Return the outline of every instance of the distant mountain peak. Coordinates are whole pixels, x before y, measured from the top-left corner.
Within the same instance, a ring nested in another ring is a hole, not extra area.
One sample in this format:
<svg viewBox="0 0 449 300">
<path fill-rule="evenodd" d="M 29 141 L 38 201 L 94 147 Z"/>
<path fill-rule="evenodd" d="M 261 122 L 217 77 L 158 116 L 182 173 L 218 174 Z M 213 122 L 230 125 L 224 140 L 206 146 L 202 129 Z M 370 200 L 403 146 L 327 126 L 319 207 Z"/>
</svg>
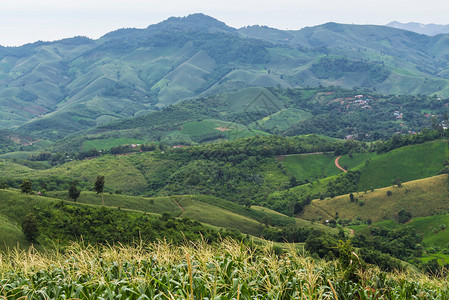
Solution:
<svg viewBox="0 0 449 300">
<path fill-rule="evenodd" d="M 397 21 L 394 21 L 387 24 L 386 25 L 386 26 L 410 31 L 431 36 L 433 36 L 439 34 L 445 34 L 449 33 L 449 25 L 432 24 L 423 24 L 415 22 L 402 23 Z"/>
<path fill-rule="evenodd" d="M 223 31 L 232 32 L 236 30 L 236 29 L 228 26 L 223 22 L 202 13 L 196 13 L 183 17 L 171 17 L 166 20 L 154 25 L 150 25 L 147 29 L 152 29 L 171 28 L 177 28 L 185 30 L 195 30 L 216 32 L 217 31 Z"/>
</svg>

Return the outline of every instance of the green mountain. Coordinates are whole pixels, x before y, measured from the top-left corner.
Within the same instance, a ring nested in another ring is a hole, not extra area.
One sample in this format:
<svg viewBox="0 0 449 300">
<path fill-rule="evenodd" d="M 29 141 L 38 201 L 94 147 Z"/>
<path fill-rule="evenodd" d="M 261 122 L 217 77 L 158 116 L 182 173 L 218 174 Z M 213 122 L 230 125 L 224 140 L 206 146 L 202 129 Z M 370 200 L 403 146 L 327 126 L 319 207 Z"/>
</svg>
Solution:
<svg viewBox="0 0 449 300">
<path fill-rule="evenodd" d="M 258 26 L 235 29 L 201 13 L 182 18 L 172 18 L 144 29 L 122 29 L 109 33 L 97 40 L 79 37 L 52 42 L 39 42 L 18 47 L 0 47 L 0 128 L 18 128 L 22 132 L 40 134 L 54 140 L 71 133 L 127 117 L 141 116 L 182 100 L 237 91 L 251 86 L 274 87 L 334 86 L 351 87 L 357 86 L 373 89 L 383 93 L 404 94 L 426 94 L 449 95 L 448 46 L 448 34 L 431 37 L 389 27 L 349 25 L 330 23 L 297 31 L 284 31 Z"/>
</svg>

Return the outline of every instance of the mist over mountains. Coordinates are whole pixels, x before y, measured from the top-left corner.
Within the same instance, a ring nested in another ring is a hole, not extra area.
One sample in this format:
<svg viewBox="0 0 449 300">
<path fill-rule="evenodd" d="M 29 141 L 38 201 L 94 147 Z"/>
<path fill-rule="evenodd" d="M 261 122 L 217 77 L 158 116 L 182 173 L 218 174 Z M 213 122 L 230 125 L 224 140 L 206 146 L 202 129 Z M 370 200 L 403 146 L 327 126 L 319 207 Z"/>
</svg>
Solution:
<svg viewBox="0 0 449 300">
<path fill-rule="evenodd" d="M 406 23 L 402 23 L 395 21 L 389 23 L 385 26 L 411 31 L 422 34 L 426 34 L 427 35 L 432 36 L 440 34 L 448 34 L 449 32 L 449 25 L 429 24 L 424 24 L 413 22 Z"/>
</svg>

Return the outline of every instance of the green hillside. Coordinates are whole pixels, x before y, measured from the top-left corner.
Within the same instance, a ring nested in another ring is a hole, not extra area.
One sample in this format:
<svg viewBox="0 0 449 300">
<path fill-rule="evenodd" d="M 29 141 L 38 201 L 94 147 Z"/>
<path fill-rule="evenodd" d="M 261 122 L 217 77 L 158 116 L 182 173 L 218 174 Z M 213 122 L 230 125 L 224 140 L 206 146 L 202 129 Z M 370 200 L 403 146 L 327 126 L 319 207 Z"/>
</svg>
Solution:
<svg viewBox="0 0 449 300">
<path fill-rule="evenodd" d="M 331 154 L 307 154 L 303 155 L 294 155 L 279 157 L 279 159 L 289 172 L 293 174 L 297 179 L 302 180 L 313 180 L 327 177 L 341 173 L 342 171 L 337 168 L 334 163 L 335 157 Z"/>
<path fill-rule="evenodd" d="M 247 27 L 237 30 L 205 15 L 196 14 L 181 18 L 172 18 L 144 29 L 119 30 L 108 34 L 97 40 L 80 37 L 52 42 L 39 42 L 15 48 L 0 48 L 2 70 L 0 74 L 0 128 L 20 128 L 19 133 L 54 140 L 63 138 L 72 133 L 125 118 L 142 116 L 182 100 L 223 94 L 253 87 L 275 87 L 288 88 L 328 86 L 351 88 L 355 86 L 388 94 L 438 95 L 444 97 L 448 96 L 447 61 L 445 35 L 430 37 L 383 26 L 366 26 L 329 23 L 296 31 L 278 31 L 264 27 Z M 257 116 L 261 106 L 250 105 L 241 99 L 252 95 L 249 89 L 237 97 L 230 97 L 231 110 L 250 113 L 250 117 L 244 125 L 262 120 L 255 128 L 264 131 L 285 131 L 296 121 L 304 120 L 309 115 L 299 107 L 289 108 L 281 113 L 274 114 L 285 108 L 282 100 L 265 92 L 265 108 L 276 109 L 269 114 Z"/>
<path fill-rule="evenodd" d="M 436 175 L 444 168 L 449 158 L 449 150 L 447 144 L 444 140 L 437 140 L 418 144 L 401 147 L 385 153 L 370 152 L 345 154 L 339 160 L 339 164 L 350 171 L 361 173 L 350 188 L 345 181 L 345 175 L 335 165 L 335 156 L 322 154 L 314 155 L 305 155 L 287 156 L 281 161 L 289 172 L 294 175 L 301 185 L 292 188 L 291 192 L 303 199 L 325 197 L 353 192 L 362 192 L 390 186 L 395 179 L 401 182 L 411 181 Z M 338 191 L 331 188 L 339 185 Z M 304 180 L 312 181 L 305 184 Z M 329 177 L 323 178 L 323 174 Z"/>
<path fill-rule="evenodd" d="M 421 245 L 425 251 L 419 260 L 425 263 L 433 260 L 437 260 L 438 264 L 442 266 L 446 264 L 449 258 L 448 251 L 448 245 L 449 235 L 447 230 L 446 230 L 449 219 L 449 215 L 445 214 L 440 214 L 424 217 L 417 217 L 404 224 L 401 224 L 393 220 L 389 220 L 381 221 L 369 226 L 365 225 L 351 226 L 355 232 L 356 235 L 364 235 L 369 234 L 370 231 L 376 232 L 376 230 L 405 230 L 403 229 L 411 230 L 417 233 L 422 240 Z"/>
<path fill-rule="evenodd" d="M 16 191 L 4 190 L 0 190 L 0 220 L 2 221 L 0 224 L 0 233 L 1 238 L 0 249 L 11 249 L 17 246 L 22 248 L 26 248 L 30 246 L 30 242 L 25 237 L 21 225 L 24 218 L 27 214 L 33 211 L 33 207 L 38 206 L 43 208 L 55 202 L 55 199 L 52 200 L 36 196 L 26 195 L 20 193 Z"/>
<path fill-rule="evenodd" d="M 233 228 L 252 235 L 259 236 L 262 232 L 263 227 L 258 221 L 250 217 L 232 212 L 225 208 L 210 204 L 215 202 L 213 200 L 205 202 L 202 196 L 188 195 L 181 195 L 166 197 L 155 197 L 147 198 L 114 194 L 104 195 L 105 201 L 105 205 L 109 207 L 118 207 L 135 211 L 157 214 L 169 213 L 173 216 L 182 218 L 186 217 L 207 224 L 223 228 Z M 101 201 L 98 195 L 93 192 L 83 191 L 77 202 L 82 203 L 96 205 L 101 205 Z M 60 198 L 71 201 L 66 192 L 49 192 L 48 194 L 53 197 Z M 232 203 L 226 206 L 232 206 Z"/>
<path fill-rule="evenodd" d="M 138 144 L 142 144 L 146 143 L 144 141 L 131 138 L 109 138 L 107 139 L 94 139 L 86 140 L 82 143 L 81 150 L 85 151 L 93 149 L 97 150 L 108 149 L 109 149 L 116 146 L 123 145 Z"/>
<path fill-rule="evenodd" d="M 351 202 L 348 194 L 322 200 L 317 199 L 312 201 L 310 205 L 305 207 L 304 213 L 300 217 L 310 220 L 319 218 L 324 219 L 334 218 L 338 212 L 339 218 L 353 220 L 357 218 L 361 218 L 365 220 L 370 219 L 375 222 L 394 218 L 398 212 L 404 209 L 412 213 L 412 217 L 424 217 L 447 211 L 449 208 L 449 194 L 447 186 L 448 183 L 447 174 L 427 178 L 403 183 L 401 187 L 387 187 L 365 192 L 352 193 L 357 201 Z M 386 193 L 391 192 L 390 196 Z"/>
<path fill-rule="evenodd" d="M 398 223 L 393 221 L 384 221 L 376 223 L 375 225 L 380 227 L 391 228 L 398 228 L 402 226 L 407 226 L 412 228 L 416 231 L 422 236 L 423 240 L 423 244 L 428 248 L 433 247 L 437 247 L 441 250 L 447 249 L 447 245 L 449 238 L 449 234 L 446 229 L 449 219 L 449 215 L 445 214 L 436 215 L 424 217 L 418 217 L 414 218 L 409 222 L 404 225 Z"/>
<path fill-rule="evenodd" d="M 359 140 L 370 141 L 389 138 L 396 133 L 406 134 L 431 127 L 434 122 L 443 122 L 444 113 L 448 113 L 448 100 L 435 97 L 405 95 L 401 96 L 380 94 L 361 89 L 347 90 L 339 88 L 316 88 L 294 89 L 253 87 L 241 89 L 236 92 L 197 98 L 180 102 L 161 110 L 101 125 L 69 136 L 54 144 L 53 151 L 68 152 L 85 148 L 90 143 L 108 147 L 129 141 L 162 142 L 167 145 L 194 145 L 199 143 L 231 140 L 258 135 L 274 134 L 288 136 L 315 134 L 342 140 L 348 136 Z M 430 118 L 433 113 L 436 119 Z"/>
<path fill-rule="evenodd" d="M 366 190 L 372 188 L 384 187 L 390 185 L 393 179 L 398 178 L 403 182 L 435 175 L 444 168 L 444 162 L 448 160 L 449 156 L 449 149 L 446 141 L 440 141 L 428 142 L 423 144 L 403 147 L 372 158 L 364 165 L 358 168 L 362 173 L 359 184 L 359 190 Z"/>
<path fill-rule="evenodd" d="M 133 213 L 141 213 L 159 215 L 167 213 L 174 217 L 191 219 L 216 228 L 234 229 L 246 234 L 257 236 L 262 236 L 266 227 L 262 224 L 268 217 L 275 226 L 297 226 L 301 228 L 315 228 L 331 233 L 336 233 L 335 229 L 327 227 L 304 220 L 298 220 L 269 210 L 245 208 L 237 204 L 225 200 L 207 196 L 183 195 L 164 197 L 153 197 L 149 198 L 112 194 L 104 195 L 105 206 Z M 0 227 L 2 235 L 2 242 L 1 249 L 12 248 L 18 244 L 28 248 L 29 243 L 25 238 L 22 231 L 21 224 L 25 216 L 29 213 L 43 210 L 47 207 L 57 204 L 61 199 L 66 201 L 67 205 L 72 204 L 81 207 L 86 204 L 90 207 L 101 207 L 101 200 L 95 192 L 83 191 L 75 204 L 68 196 L 66 191 L 47 192 L 47 197 L 23 194 L 15 190 L 0 190 L 0 195 L 2 202 L 0 206 L 0 218 L 4 221 Z"/>
</svg>

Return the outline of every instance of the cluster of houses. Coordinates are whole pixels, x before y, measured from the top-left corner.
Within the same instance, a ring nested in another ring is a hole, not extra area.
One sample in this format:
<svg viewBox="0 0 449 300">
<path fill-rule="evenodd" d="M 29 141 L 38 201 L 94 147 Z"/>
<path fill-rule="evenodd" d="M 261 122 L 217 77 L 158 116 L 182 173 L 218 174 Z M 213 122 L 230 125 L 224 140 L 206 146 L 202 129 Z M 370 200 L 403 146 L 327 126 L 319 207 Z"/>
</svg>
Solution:
<svg viewBox="0 0 449 300">
<path fill-rule="evenodd" d="M 352 98 L 343 98 L 337 99 L 335 100 L 340 100 L 340 104 L 342 105 L 346 105 L 346 109 L 348 109 L 352 106 L 353 107 L 359 107 L 364 109 L 368 109 L 372 107 L 368 104 L 374 99 L 369 98 L 368 96 L 360 95 L 356 95 Z"/>
<path fill-rule="evenodd" d="M 394 115 L 396 119 L 402 119 L 403 117 L 403 113 L 402 113 L 399 111 L 394 111 L 393 115 Z"/>
</svg>

